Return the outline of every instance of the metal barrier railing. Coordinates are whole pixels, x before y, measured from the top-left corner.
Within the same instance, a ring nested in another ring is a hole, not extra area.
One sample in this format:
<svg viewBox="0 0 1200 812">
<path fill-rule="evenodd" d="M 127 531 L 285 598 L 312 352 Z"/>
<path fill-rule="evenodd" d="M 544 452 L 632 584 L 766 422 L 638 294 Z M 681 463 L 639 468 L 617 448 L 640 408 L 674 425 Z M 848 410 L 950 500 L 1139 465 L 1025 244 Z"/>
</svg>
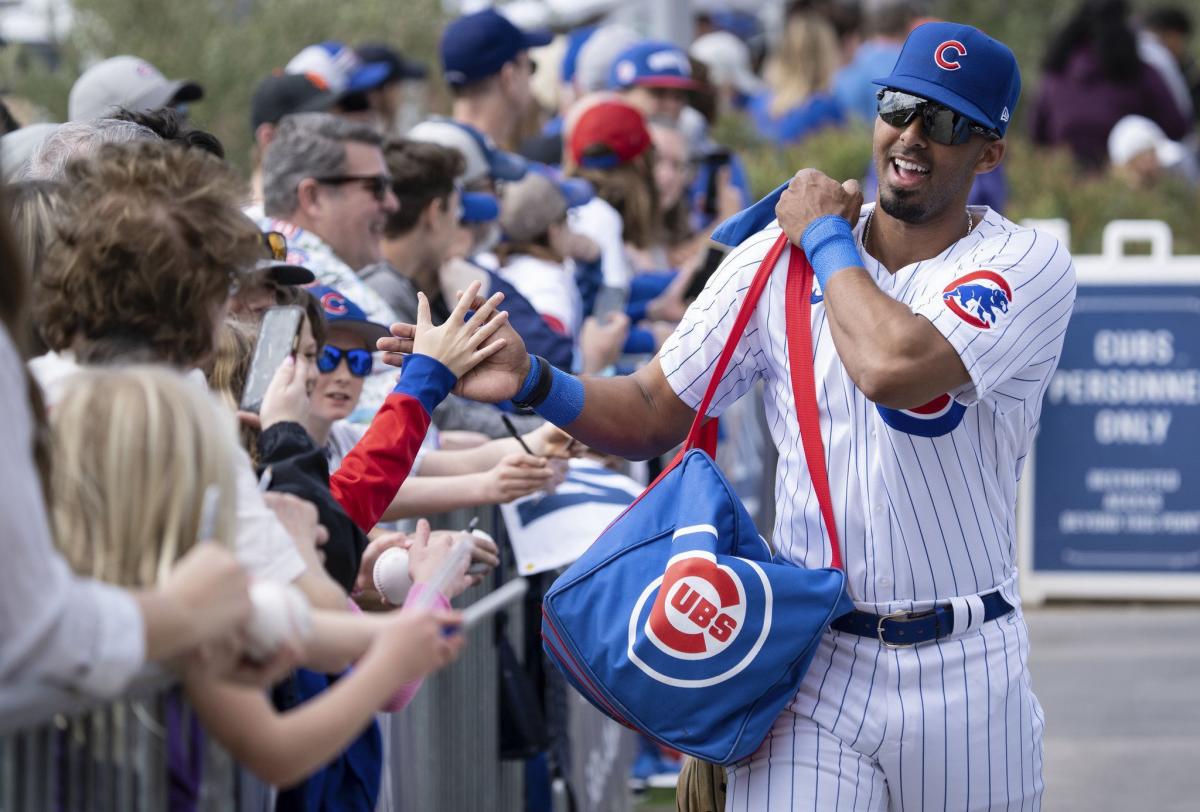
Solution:
<svg viewBox="0 0 1200 812">
<path fill-rule="evenodd" d="M 198 810 L 234 810 L 235 766 L 227 754 L 198 732 L 198 724 L 164 673 L 153 668 L 144 673 L 122 699 L 109 703 L 50 688 L 21 688 L 6 690 L 0 703 L 0 807 L 3 812 L 41 812 L 45 810 L 104 812 L 157 812 L 171 807 L 168 759 L 174 757 L 179 763 L 175 774 L 182 780 L 193 777 Z"/>
<path fill-rule="evenodd" d="M 108 702 L 42 686 L 0 691 L 0 812 L 86 811 L 91 812 L 156 812 L 172 807 L 172 783 L 193 781 L 199 810 L 254 812 L 268 808 L 269 790 L 236 766 L 224 751 L 205 737 L 193 735 L 194 718 L 165 672 L 149 668 L 120 700 Z M 477 626 L 458 661 L 427 681 L 410 706 L 400 714 L 380 714 L 388 755 L 379 808 L 401 812 L 514 812 L 525 808 L 525 764 L 499 758 L 500 726 L 499 666 L 492 625 Z M 570 762 L 565 769 L 579 809 L 627 812 L 631 803 L 626 785 L 633 750 L 629 732 L 597 713 L 579 697 L 559 692 L 560 713 L 570 740 Z M 458 511 L 435 517 L 434 527 L 461 529 L 478 516 L 480 528 L 492 534 L 504 549 L 504 532 L 494 508 Z M 506 632 L 516 651 L 522 651 L 524 611 L 518 604 L 507 610 Z M 455 601 L 458 606 L 472 603 L 496 585 L 486 582 Z M 186 785 L 173 791 L 190 794 Z"/>
<path fill-rule="evenodd" d="M 498 661 L 490 623 L 476 627 L 458 661 L 426 681 L 409 708 L 387 720 L 392 805 L 383 807 L 401 812 L 423 812 L 427 810 L 487 811 L 524 809 L 524 771 L 521 762 L 504 762 L 497 757 L 500 735 Z M 462 529 L 478 517 L 478 528 L 503 541 L 497 522 L 498 510 L 487 508 L 475 510 L 459 510 L 433 517 L 434 529 Z M 466 606 L 495 587 L 487 582 L 471 589 L 454 603 Z M 509 631 L 519 633 L 521 611 L 519 606 L 509 612 Z M 444 769 L 446 764 L 461 765 L 455 769 Z"/>
</svg>

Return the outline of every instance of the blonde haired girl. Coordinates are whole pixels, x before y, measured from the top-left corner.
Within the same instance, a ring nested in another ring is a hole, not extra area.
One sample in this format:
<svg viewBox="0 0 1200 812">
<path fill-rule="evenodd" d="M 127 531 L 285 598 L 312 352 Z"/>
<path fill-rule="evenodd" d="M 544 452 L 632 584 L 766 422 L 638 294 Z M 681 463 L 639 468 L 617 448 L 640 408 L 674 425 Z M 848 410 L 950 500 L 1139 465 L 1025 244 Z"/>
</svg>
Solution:
<svg viewBox="0 0 1200 812">
<path fill-rule="evenodd" d="M 200 531 L 205 491 L 212 484 L 220 494 L 212 536 L 228 545 L 233 537 L 233 483 L 236 449 L 233 424 L 199 382 L 161 367 L 127 367 L 79 374 L 51 417 L 55 453 L 52 515 L 60 548 L 77 571 L 129 587 L 145 587 L 161 583 L 176 561 L 193 546 Z M 353 669 L 318 697 L 286 713 L 276 713 L 263 692 L 224 680 L 192 661 L 181 666 L 184 687 L 205 728 L 242 763 L 269 783 L 284 786 L 296 783 L 342 752 L 401 685 L 419 678 L 449 662 L 462 646 L 462 635 L 443 636 L 444 626 L 458 622 L 453 612 L 403 613 L 357 619 L 344 613 L 314 612 L 314 640 L 337 639 L 334 647 L 348 657 L 362 655 Z"/>
<path fill-rule="evenodd" d="M 798 142 L 822 127 L 843 124 L 844 116 L 830 89 L 832 78 L 839 67 L 841 58 L 836 33 L 832 23 L 817 11 L 796 11 L 788 17 L 781 40 L 769 57 L 764 68 L 764 77 L 769 89 L 750 100 L 747 110 L 762 136 L 778 144 Z"/>
<path fill-rule="evenodd" d="M 219 494 L 212 539 L 232 546 L 234 513 L 233 471 L 237 461 L 233 422 L 220 413 L 204 387 L 188 383 L 165 367 L 131 367 L 125 370 L 85 373 L 73 382 L 72 390 L 52 413 L 54 464 L 52 469 L 53 519 L 58 544 L 75 571 L 125 588 L 161 585 L 174 563 L 198 540 L 204 491 L 212 484 Z"/>
</svg>

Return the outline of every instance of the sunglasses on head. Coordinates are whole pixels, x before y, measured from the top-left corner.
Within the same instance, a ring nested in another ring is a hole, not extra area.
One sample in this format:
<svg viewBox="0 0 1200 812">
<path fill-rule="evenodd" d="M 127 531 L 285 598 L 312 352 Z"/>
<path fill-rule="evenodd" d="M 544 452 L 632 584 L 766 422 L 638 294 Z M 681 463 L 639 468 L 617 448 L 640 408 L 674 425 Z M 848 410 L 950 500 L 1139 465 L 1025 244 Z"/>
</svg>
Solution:
<svg viewBox="0 0 1200 812">
<path fill-rule="evenodd" d="M 336 370 L 344 357 L 350 373 L 357 377 L 366 377 L 372 372 L 373 364 L 373 358 L 370 351 L 363 349 L 354 349 L 344 350 L 334 346 L 325 345 L 317 359 L 318 370 L 322 373 L 330 373 Z"/>
<path fill-rule="evenodd" d="M 329 176 L 314 178 L 318 183 L 326 185 L 342 185 L 356 183 L 362 184 L 372 195 L 378 201 L 383 201 L 386 197 L 393 181 L 391 176 L 384 174 L 377 175 L 347 175 Z"/>
<path fill-rule="evenodd" d="M 879 118 L 888 125 L 899 128 L 906 128 L 916 116 L 920 116 L 925 135 L 936 143 L 947 146 L 959 145 L 969 140 L 972 134 L 979 134 L 991 140 L 998 140 L 1001 136 L 995 131 L 978 124 L 945 106 L 905 92 L 884 88 L 877 93 L 877 108 Z"/>
</svg>

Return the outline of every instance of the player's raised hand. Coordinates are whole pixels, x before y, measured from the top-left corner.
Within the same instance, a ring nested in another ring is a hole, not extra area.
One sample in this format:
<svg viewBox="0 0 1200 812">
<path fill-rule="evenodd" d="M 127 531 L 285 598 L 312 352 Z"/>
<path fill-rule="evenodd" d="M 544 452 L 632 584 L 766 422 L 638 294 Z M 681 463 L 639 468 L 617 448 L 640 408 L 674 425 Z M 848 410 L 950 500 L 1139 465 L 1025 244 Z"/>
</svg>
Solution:
<svg viewBox="0 0 1200 812">
<path fill-rule="evenodd" d="M 858 182 L 852 180 L 840 183 L 815 169 L 804 169 L 797 172 L 782 195 L 776 207 L 776 213 L 781 227 L 793 244 L 798 245 L 805 230 L 814 220 L 826 215 L 838 215 L 848 220 L 853 228 L 857 220 L 863 199 Z"/>
<path fill-rule="evenodd" d="M 491 335 L 493 343 L 502 339 L 504 345 L 461 376 L 452 391 L 464 397 L 483 402 L 499 402 L 511 399 L 519 390 L 529 370 L 529 356 L 521 337 L 506 320 L 496 325 Z M 401 366 L 404 355 L 413 351 L 417 325 L 398 323 L 391 326 L 391 336 L 377 340 L 377 348 L 384 352 L 383 361 L 394 366 Z M 469 307 L 478 310 L 486 304 L 479 296 L 474 298 Z M 464 297 L 460 291 L 460 300 Z"/>
<path fill-rule="evenodd" d="M 435 327 L 432 323 L 429 303 L 423 292 L 418 292 L 418 321 L 413 339 L 413 352 L 423 354 L 438 360 L 460 378 L 479 363 L 504 347 L 505 338 L 493 338 L 496 331 L 508 321 L 507 312 L 497 310 L 505 295 L 496 293 L 473 308 L 474 312 L 468 315 L 472 303 L 477 301 L 480 284 L 477 280 L 469 286 L 466 295 L 461 296 L 456 306 L 444 323 Z"/>
</svg>

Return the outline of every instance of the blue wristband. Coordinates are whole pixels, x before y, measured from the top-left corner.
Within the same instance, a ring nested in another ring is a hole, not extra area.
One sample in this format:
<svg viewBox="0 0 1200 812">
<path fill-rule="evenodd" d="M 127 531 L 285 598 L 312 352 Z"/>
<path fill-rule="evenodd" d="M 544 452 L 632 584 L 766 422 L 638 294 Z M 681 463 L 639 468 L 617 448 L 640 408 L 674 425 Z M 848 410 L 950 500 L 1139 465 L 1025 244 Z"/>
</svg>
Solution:
<svg viewBox="0 0 1200 812">
<path fill-rule="evenodd" d="M 450 369 L 433 357 L 421 354 L 414 353 L 404 357 L 399 380 L 393 391 L 416 398 L 429 414 L 442 402 L 457 382 L 457 378 Z"/>
<path fill-rule="evenodd" d="M 584 409 L 584 386 L 580 379 L 551 365 L 551 376 L 552 380 L 550 392 L 542 403 L 534 407 L 534 412 L 555 425 L 562 427 L 574 422 Z"/>
<path fill-rule="evenodd" d="M 526 402 L 532 394 L 538 380 L 540 372 L 540 360 L 537 356 L 530 354 L 530 369 L 517 394 L 513 397 L 513 401 L 520 402 Z"/>
<path fill-rule="evenodd" d="M 825 215 L 813 221 L 805 230 L 801 238 L 801 245 L 807 256 L 822 290 L 826 287 L 829 278 L 836 272 L 848 267 L 862 267 L 863 263 L 858 251 L 849 222 L 845 218 L 835 215 Z"/>
</svg>

